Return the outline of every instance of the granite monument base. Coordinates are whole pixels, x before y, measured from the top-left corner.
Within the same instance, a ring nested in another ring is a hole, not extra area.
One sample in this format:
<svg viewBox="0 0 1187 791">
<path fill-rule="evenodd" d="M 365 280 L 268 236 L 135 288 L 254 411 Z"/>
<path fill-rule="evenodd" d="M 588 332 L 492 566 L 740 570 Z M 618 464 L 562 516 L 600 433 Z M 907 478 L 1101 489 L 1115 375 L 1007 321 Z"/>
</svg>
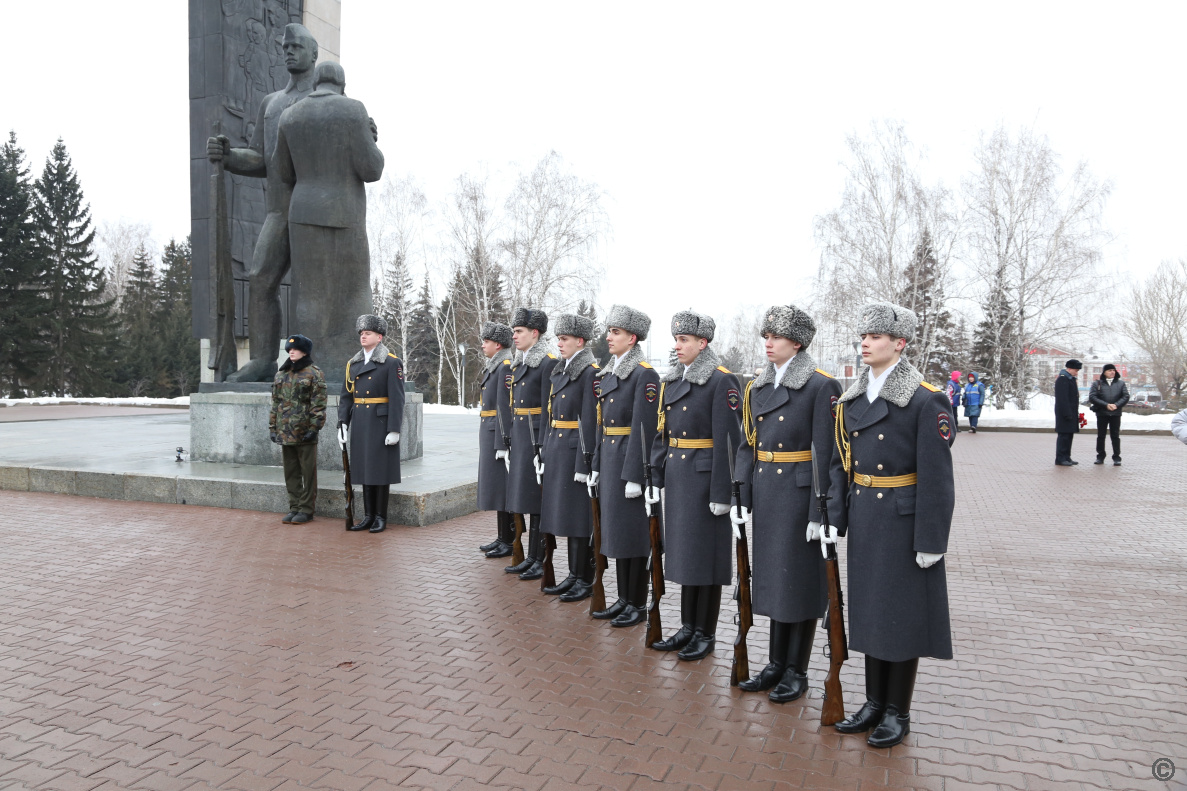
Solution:
<svg viewBox="0 0 1187 791">
<path fill-rule="evenodd" d="M 268 392 L 245 392 L 236 387 L 237 392 L 198 392 L 190 396 L 190 458 L 194 461 L 273 466 L 282 466 L 282 447 L 269 441 L 268 420 L 271 402 L 270 387 Z M 406 397 L 400 443 L 400 461 L 423 457 L 423 393 L 406 393 Z M 325 426 L 319 434 L 317 468 L 324 470 L 342 470 L 342 453 L 336 437 L 338 425 L 337 413 L 339 400 L 338 395 L 329 395 L 327 401 L 327 418 Z"/>
</svg>

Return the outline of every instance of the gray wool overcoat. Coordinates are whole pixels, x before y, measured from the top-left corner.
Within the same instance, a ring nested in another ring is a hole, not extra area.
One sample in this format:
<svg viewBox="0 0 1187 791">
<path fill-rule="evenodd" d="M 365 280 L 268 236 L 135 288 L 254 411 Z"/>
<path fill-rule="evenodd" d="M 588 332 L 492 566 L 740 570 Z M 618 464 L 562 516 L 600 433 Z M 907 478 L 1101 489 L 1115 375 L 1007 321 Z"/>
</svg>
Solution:
<svg viewBox="0 0 1187 791">
<path fill-rule="evenodd" d="M 400 432 L 405 402 L 404 377 L 401 361 L 381 343 L 375 349 L 369 362 L 364 363 L 364 356 L 361 350 L 348 362 L 338 409 L 339 424 L 349 424 L 350 463 L 352 483 L 356 485 L 386 485 L 400 483 L 400 445 L 385 445 L 386 435 L 391 432 Z M 356 403 L 356 399 L 385 399 L 387 403 Z"/>
<path fill-rule="evenodd" d="M 834 439 L 833 409 L 842 392 L 838 381 L 817 369 L 811 356 L 802 351 L 793 358 L 779 383 L 774 382 L 775 364 L 769 363 L 745 394 L 750 409 L 746 434 L 754 436 L 755 449 L 745 441 L 737 457 L 736 475 L 742 482 L 741 503 L 753 511 L 752 605 L 754 613 L 788 624 L 822 617 L 828 605 L 825 566 L 819 543 L 806 541 L 806 524 L 820 521 L 820 511 L 812 480 L 812 461 L 758 461 L 754 451 L 769 453 L 803 452 L 815 448 L 820 491 L 831 492 L 831 502 L 840 502 L 844 495 L 843 475 L 836 475 L 836 485 L 831 485 L 830 464 L 840 473 L 840 458 L 833 453 Z"/>
<path fill-rule="evenodd" d="M 592 534 L 592 513 L 586 484 L 574 480 L 576 473 L 588 475 L 590 469 L 580 451 L 580 436 L 577 429 L 552 426 L 557 421 L 579 421 L 587 446 L 591 451 L 597 423 L 597 401 L 595 391 L 597 366 L 590 350 L 583 349 L 574 355 L 567 368 L 563 359 L 557 362 L 550 375 L 550 397 L 548 413 L 551 420 L 545 432 L 543 447 L 544 469 L 541 514 L 541 530 L 555 536 L 589 538 Z"/>
<path fill-rule="evenodd" d="M 484 369 L 481 379 L 481 412 L 478 443 L 479 454 L 477 494 L 477 510 L 506 511 L 506 493 L 507 471 L 503 461 L 494 457 L 501 439 L 501 431 L 498 423 L 497 406 L 501 395 L 505 400 L 507 391 L 504 384 L 504 376 L 510 372 L 510 351 L 504 350 L 490 359 Z"/>
<path fill-rule="evenodd" d="M 728 443 L 737 448 L 740 443 L 741 394 L 737 377 L 719 365 L 717 356 L 707 347 L 694 362 L 685 378 L 665 379 L 662 399 L 665 430 L 656 436 L 652 451 L 653 464 L 657 466 L 658 484 L 664 486 L 665 520 L 665 579 L 680 585 L 726 585 L 732 581 L 735 557 L 732 547 L 732 528 L 728 514 L 713 516 L 709 503 L 729 504 L 731 500 L 731 476 Z M 689 440 L 713 440 L 710 448 L 680 448 L 671 446 L 670 439 Z"/>
<path fill-rule="evenodd" d="M 916 553 L 946 554 L 955 500 L 951 446 L 956 436 L 951 405 L 944 393 L 923 382 L 922 374 L 902 360 L 888 377 L 879 396 L 870 404 L 865 393 L 869 370 L 842 396 L 841 407 L 852 463 L 847 510 L 847 558 L 849 647 L 888 662 L 922 657 L 951 659 L 952 649 L 945 564 L 943 558 L 927 570 L 917 567 Z M 918 484 L 891 488 L 870 487 L 862 484 L 862 476 L 899 476 L 917 473 Z"/>
<path fill-rule="evenodd" d="M 599 493 L 602 533 L 601 554 L 616 559 L 646 557 L 651 553 L 649 521 L 642 496 L 626 499 L 625 487 L 628 482 L 644 485 L 643 460 L 646 451 L 649 460 L 656 433 L 660 379 L 654 368 L 643 359 L 642 351 L 636 346 L 623 357 L 615 371 L 602 373 L 599 384 L 601 418 L 593 464 L 599 475 Z M 630 435 L 606 435 L 605 429 L 631 428 Z"/>
<path fill-rule="evenodd" d="M 508 367 L 504 367 L 504 389 L 499 401 L 499 420 L 509 429 L 511 466 L 507 475 L 506 510 L 511 513 L 524 514 L 541 514 L 541 486 L 537 481 L 533 460 L 535 453 L 532 441 L 533 430 L 538 443 L 542 444 L 544 423 L 542 415 L 547 402 L 550 385 L 549 375 L 556 361 L 556 356 L 547 352 L 544 343 L 538 343 Z M 496 432 L 495 449 L 508 449 L 501 432 Z M 534 414 L 514 414 L 516 410 L 539 410 Z"/>
</svg>

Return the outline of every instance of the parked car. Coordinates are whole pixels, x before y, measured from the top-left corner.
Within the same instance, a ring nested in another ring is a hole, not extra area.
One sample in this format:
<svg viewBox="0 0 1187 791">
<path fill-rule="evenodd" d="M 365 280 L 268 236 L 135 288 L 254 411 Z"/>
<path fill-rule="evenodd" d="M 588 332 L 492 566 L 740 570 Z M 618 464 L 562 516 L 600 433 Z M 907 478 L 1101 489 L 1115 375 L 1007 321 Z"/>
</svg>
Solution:
<svg viewBox="0 0 1187 791">
<path fill-rule="evenodd" d="M 1165 403 L 1160 394 L 1160 393 L 1152 391 L 1143 391 L 1135 394 L 1130 400 L 1129 405 L 1134 407 L 1146 409 L 1159 409 L 1163 407 Z"/>
</svg>

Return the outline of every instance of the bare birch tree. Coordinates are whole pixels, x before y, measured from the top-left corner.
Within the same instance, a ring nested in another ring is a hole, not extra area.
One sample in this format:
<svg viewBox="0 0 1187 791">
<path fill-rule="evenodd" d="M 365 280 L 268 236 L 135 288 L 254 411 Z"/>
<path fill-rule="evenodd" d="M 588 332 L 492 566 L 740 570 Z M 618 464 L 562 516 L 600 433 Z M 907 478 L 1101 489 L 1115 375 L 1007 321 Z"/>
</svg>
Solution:
<svg viewBox="0 0 1187 791">
<path fill-rule="evenodd" d="M 543 158 L 531 172 L 521 175 L 505 204 L 507 232 L 501 247 L 509 258 L 506 269 L 507 295 L 511 306 L 528 305 L 554 312 L 572 311 L 580 300 L 594 297 L 604 272 L 596 254 L 599 244 L 609 233 L 607 217 L 602 205 L 603 193 L 597 185 L 582 180 L 567 168 L 561 156 L 554 151 Z"/>
<path fill-rule="evenodd" d="M 417 181 L 411 176 L 386 176 L 379 182 L 368 186 L 367 229 L 371 260 L 373 297 L 377 314 L 383 316 L 393 325 L 389 345 L 398 350 L 400 356 L 405 357 L 410 319 L 414 300 L 412 272 L 424 266 L 425 227 L 430 215 L 428 201 Z"/>
<path fill-rule="evenodd" d="M 1098 269 L 1107 235 L 1102 228 L 1102 211 L 1112 184 L 1096 180 L 1081 161 L 1066 178 L 1047 139 L 1025 129 L 1014 138 L 1001 127 L 983 139 L 975 153 L 975 170 L 964 182 L 968 261 L 983 290 L 984 328 L 992 337 L 975 339 L 993 350 L 987 372 L 999 391 L 999 405 L 1007 396 L 1023 409 L 1033 394 L 1036 381 L 1024 358 L 1027 347 L 1050 345 L 1087 328 L 1091 308 L 1106 284 Z"/>
<path fill-rule="evenodd" d="M 150 251 L 155 249 L 150 225 L 146 223 L 136 223 L 121 219 L 117 221 L 105 221 L 100 224 L 96 236 L 96 249 L 100 265 L 107 273 L 107 296 L 116 298 L 118 304 L 122 301 L 137 250 L 142 247 Z"/>
<path fill-rule="evenodd" d="M 1163 261 L 1157 270 L 1143 283 L 1134 288 L 1130 296 L 1123 325 L 1124 332 L 1149 356 L 1155 380 L 1164 399 L 1181 399 L 1187 386 L 1187 260 L 1174 261 Z"/>
</svg>

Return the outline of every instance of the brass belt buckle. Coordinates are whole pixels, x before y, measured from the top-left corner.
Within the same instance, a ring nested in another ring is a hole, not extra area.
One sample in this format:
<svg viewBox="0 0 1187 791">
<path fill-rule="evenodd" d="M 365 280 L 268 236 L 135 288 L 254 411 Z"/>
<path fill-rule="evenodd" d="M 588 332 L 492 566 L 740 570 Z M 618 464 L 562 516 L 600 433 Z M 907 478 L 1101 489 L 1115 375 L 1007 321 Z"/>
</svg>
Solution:
<svg viewBox="0 0 1187 791">
<path fill-rule="evenodd" d="M 872 484 L 872 477 L 867 474 L 856 474 L 855 477 L 855 481 L 861 485 L 868 487 Z"/>
</svg>

